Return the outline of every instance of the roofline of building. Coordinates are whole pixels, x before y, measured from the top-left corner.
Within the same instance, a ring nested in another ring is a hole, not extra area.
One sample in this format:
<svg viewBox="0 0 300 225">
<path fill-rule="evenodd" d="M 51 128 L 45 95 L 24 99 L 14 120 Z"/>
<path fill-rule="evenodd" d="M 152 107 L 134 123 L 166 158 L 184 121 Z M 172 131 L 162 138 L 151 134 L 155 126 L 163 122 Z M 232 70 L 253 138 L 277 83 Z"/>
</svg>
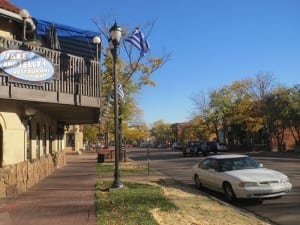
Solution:
<svg viewBox="0 0 300 225">
<path fill-rule="evenodd" d="M 17 13 L 11 12 L 13 11 L 6 10 L 2 8 L 0 8 L 0 15 L 1 17 L 5 17 L 9 19 L 12 19 L 18 22 L 23 23 L 23 18 Z M 34 31 L 36 27 L 34 21 L 33 22 L 32 18 L 27 18 L 26 21 L 30 26 L 32 30 L 33 31 Z"/>
</svg>

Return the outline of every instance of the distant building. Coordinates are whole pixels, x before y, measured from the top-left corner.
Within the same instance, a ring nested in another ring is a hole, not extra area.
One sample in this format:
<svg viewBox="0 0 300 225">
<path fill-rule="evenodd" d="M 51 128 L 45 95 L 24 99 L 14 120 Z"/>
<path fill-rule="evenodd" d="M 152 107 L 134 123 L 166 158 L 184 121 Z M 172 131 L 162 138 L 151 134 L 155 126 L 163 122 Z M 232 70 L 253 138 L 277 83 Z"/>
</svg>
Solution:
<svg viewBox="0 0 300 225">
<path fill-rule="evenodd" d="M 175 138 L 171 141 L 174 143 L 175 142 L 181 142 L 181 144 L 184 140 L 184 136 L 183 135 L 184 129 L 187 125 L 187 123 L 173 123 L 172 125 L 171 123 L 171 127 L 172 137 Z"/>
</svg>

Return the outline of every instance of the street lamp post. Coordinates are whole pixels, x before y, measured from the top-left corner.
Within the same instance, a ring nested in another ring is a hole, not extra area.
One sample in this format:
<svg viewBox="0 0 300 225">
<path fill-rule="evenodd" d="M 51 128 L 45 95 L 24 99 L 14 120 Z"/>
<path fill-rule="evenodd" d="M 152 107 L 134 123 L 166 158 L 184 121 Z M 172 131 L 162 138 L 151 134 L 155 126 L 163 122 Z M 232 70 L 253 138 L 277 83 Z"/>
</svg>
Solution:
<svg viewBox="0 0 300 225">
<path fill-rule="evenodd" d="M 27 26 L 26 25 L 26 21 L 29 17 L 30 16 L 29 12 L 25 9 L 21 9 L 19 13 L 19 14 L 23 20 L 23 30 L 22 41 L 26 41 L 26 30 Z"/>
<path fill-rule="evenodd" d="M 96 46 L 96 60 L 99 61 L 99 46 L 101 42 L 101 38 L 98 36 L 94 36 L 93 38 L 93 42 Z"/>
<path fill-rule="evenodd" d="M 99 52 L 99 46 L 101 42 L 101 38 L 98 36 L 94 36 L 93 39 L 93 44 L 97 45 L 96 46 L 96 55 L 95 59 L 98 63 L 98 71 L 100 71 L 100 67 Z M 102 134 L 101 133 L 101 104 L 102 100 L 101 95 L 102 92 L 101 91 L 102 77 L 100 72 L 99 77 L 99 83 L 98 81 L 99 85 L 99 97 L 100 101 L 99 112 L 99 133 L 98 135 Z M 98 139 L 100 139 L 99 136 Z"/>
<path fill-rule="evenodd" d="M 117 62 L 117 55 L 120 41 L 122 34 L 122 29 L 118 26 L 116 22 L 115 23 L 109 30 L 110 34 L 110 41 L 109 39 L 110 49 L 112 54 L 113 60 L 113 70 L 114 92 L 114 114 L 115 136 L 115 164 L 114 181 L 112 185 L 113 188 L 119 188 L 123 187 L 123 186 L 120 181 L 119 162 L 120 153 L 119 142 L 119 130 L 118 119 L 119 121 L 118 114 L 119 116 L 118 108 L 118 104 L 117 83 L 117 70 L 116 66 Z"/>
</svg>

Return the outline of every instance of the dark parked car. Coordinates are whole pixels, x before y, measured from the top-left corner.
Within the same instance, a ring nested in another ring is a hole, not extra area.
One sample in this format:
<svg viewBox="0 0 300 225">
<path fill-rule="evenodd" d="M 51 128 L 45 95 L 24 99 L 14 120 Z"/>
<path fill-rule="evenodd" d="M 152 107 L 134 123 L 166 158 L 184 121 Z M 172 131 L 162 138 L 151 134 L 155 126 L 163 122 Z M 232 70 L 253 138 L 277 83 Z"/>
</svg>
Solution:
<svg viewBox="0 0 300 225">
<path fill-rule="evenodd" d="M 174 142 L 172 145 L 172 149 L 173 151 L 178 149 L 182 149 L 182 144 L 178 142 Z"/>
<path fill-rule="evenodd" d="M 202 141 L 187 141 L 183 147 L 183 156 L 188 156 L 186 155 L 195 156 L 199 156 L 201 153 L 203 156 L 207 156 L 209 153 L 213 152 L 211 153 L 217 154 L 218 150 L 218 145 L 216 144 L 212 144 L 212 142 Z"/>
<path fill-rule="evenodd" d="M 193 156 L 199 156 L 201 153 L 203 156 L 207 156 L 209 152 L 209 149 L 206 142 L 200 141 L 189 141 L 185 143 L 182 150 L 183 150 L 183 155 L 184 157 L 188 155 Z"/>
<path fill-rule="evenodd" d="M 198 141 L 189 141 L 185 143 L 184 144 L 182 149 L 183 153 L 183 156 L 186 157 L 188 155 L 193 156 L 198 154 L 198 150 L 201 149 L 202 142 Z"/>
<path fill-rule="evenodd" d="M 208 141 L 207 143 L 209 147 L 210 152 L 214 152 L 215 153 L 219 151 L 227 151 L 228 149 L 226 144 L 225 143 L 221 143 L 214 141 Z"/>
</svg>

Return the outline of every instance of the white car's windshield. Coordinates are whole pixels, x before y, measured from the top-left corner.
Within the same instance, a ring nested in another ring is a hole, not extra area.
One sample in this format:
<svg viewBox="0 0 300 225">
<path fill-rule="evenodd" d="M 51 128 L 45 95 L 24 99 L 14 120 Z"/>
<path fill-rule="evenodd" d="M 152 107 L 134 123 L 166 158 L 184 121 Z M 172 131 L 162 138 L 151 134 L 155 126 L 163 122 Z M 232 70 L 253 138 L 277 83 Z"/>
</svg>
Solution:
<svg viewBox="0 0 300 225">
<path fill-rule="evenodd" d="M 253 159 L 249 157 L 241 157 L 237 158 L 230 158 L 220 159 L 218 160 L 220 171 L 222 172 L 235 170 L 252 169 L 259 168 L 260 166 L 258 162 L 257 162 Z"/>
</svg>

